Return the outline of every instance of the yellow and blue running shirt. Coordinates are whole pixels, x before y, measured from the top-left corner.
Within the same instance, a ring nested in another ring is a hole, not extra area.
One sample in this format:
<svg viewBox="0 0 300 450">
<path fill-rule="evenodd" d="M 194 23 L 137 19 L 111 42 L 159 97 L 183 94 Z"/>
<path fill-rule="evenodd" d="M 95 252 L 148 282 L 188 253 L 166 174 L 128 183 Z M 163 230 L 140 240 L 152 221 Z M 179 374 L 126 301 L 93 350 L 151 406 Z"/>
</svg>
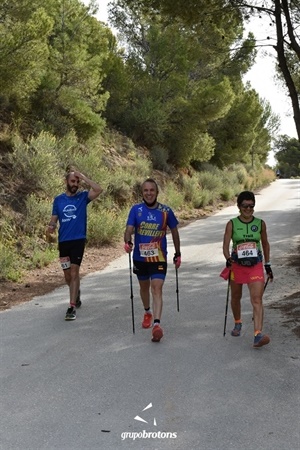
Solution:
<svg viewBox="0 0 300 450">
<path fill-rule="evenodd" d="M 130 211 L 128 216 L 127 225 L 135 227 L 135 239 L 133 255 L 134 260 L 146 262 L 167 262 L 167 242 L 166 238 L 167 226 L 171 229 L 177 226 L 178 222 L 171 208 L 158 202 L 157 208 L 148 208 L 144 202 L 133 206 Z"/>
</svg>

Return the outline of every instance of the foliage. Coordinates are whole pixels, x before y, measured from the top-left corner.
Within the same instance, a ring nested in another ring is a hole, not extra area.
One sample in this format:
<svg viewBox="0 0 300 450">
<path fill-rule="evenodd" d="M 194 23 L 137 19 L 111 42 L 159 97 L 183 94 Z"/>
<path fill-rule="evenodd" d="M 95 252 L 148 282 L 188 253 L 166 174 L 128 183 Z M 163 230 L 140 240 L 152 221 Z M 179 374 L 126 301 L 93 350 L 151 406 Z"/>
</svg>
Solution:
<svg viewBox="0 0 300 450">
<path fill-rule="evenodd" d="M 185 25 L 190 27 L 202 23 L 210 22 L 215 25 L 224 22 L 229 18 L 233 21 L 228 28 L 224 27 L 223 39 L 227 39 L 227 29 L 232 30 L 237 21 L 241 20 L 241 16 L 246 21 L 253 17 L 259 17 L 263 23 L 264 19 L 271 26 L 269 35 L 266 32 L 266 41 L 277 53 L 276 68 L 288 91 L 293 109 L 293 114 L 299 141 L 300 139 L 300 122 L 299 87 L 299 74 L 300 46 L 298 29 L 299 19 L 299 1 L 278 0 L 262 2 L 258 0 L 228 0 L 207 1 L 201 0 L 196 2 L 192 0 L 123 0 L 124 5 L 142 9 L 144 13 L 161 14 L 167 21 L 181 20 Z"/>
<path fill-rule="evenodd" d="M 19 281 L 21 276 L 21 272 L 19 268 L 19 259 L 17 254 L 14 250 L 0 242 L 0 250 L 1 254 L 0 265 L 0 281 L 2 280 Z"/>
<path fill-rule="evenodd" d="M 278 162 L 277 167 L 280 171 L 282 177 L 287 178 L 300 176 L 300 144 L 298 140 L 294 138 L 290 138 L 286 135 L 282 135 L 275 143 L 275 157 Z"/>
<path fill-rule="evenodd" d="M 0 82 L 1 102 L 8 110 L 14 108 L 15 112 L 28 110 L 30 103 L 29 99 L 38 86 L 48 64 L 49 53 L 47 41 L 52 31 L 53 25 L 53 21 L 45 9 L 45 5 L 38 1 L 19 0 L 1 1 L 0 40 Z"/>
<path fill-rule="evenodd" d="M 116 134 L 106 137 L 108 143 L 98 138 L 89 142 L 90 152 L 86 146 L 76 144 L 75 136 L 66 136 L 65 140 L 54 139 L 50 134 L 43 133 L 25 143 L 19 136 L 15 138 L 12 159 L 26 185 L 31 182 L 30 187 L 24 194 L 24 205 L 16 217 L 7 207 L 1 209 L 0 230 L 1 242 L 5 242 L 6 246 L 2 248 L 4 256 L 0 264 L 1 276 L 5 279 L 19 279 L 22 275 L 20 268 L 28 269 L 49 264 L 57 255 L 57 245 L 53 243 L 48 244 L 45 240 L 45 229 L 51 214 L 52 197 L 63 190 L 62 175 L 68 162 L 77 165 L 80 170 L 89 169 L 91 173 L 83 171 L 91 178 L 99 181 L 104 190 L 103 194 L 88 207 L 88 245 L 96 247 L 118 243 L 123 233 L 129 208 L 134 203 L 141 201 L 140 186 L 144 179 L 151 176 L 157 179 L 160 187 L 159 200 L 171 206 L 179 217 L 188 218 L 197 217 L 196 210 L 217 204 L 221 201 L 233 200 L 240 191 L 247 187 L 253 189 L 275 178 L 274 171 L 268 171 L 268 178 L 259 164 L 253 168 L 235 164 L 222 170 L 205 162 L 195 170 L 180 173 L 170 169 L 170 173 L 154 171 L 144 149 L 133 147 L 131 141 L 120 135 Z M 54 170 L 49 174 L 48 167 L 43 171 L 43 164 L 49 165 L 49 157 Z M 120 150 L 111 154 L 111 142 Z M 19 180 L 15 175 L 11 180 L 15 183 Z M 28 174 L 34 169 L 34 179 Z M 110 171 L 103 168 L 110 163 Z M 70 147 L 73 151 L 70 159 Z M 102 150 L 97 154 L 97 147 Z M 58 161 L 63 161 L 61 167 Z"/>
<path fill-rule="evenodd" d="M 242 90 L 241 77 L 253 63 L 254 39 L 249 37 L 244 43 L 241 39 L 241 22 L 237 13 L 234 20 L 221 2 L 224 15 L 220 16 L 214 8 L 209 10 L 212 17 L 209 24 L 203 19 L 199 25 L 188 26 L 179 18 L 171 22 L 151 8 L 141 6 L 142 2 L 133 3 L 123 0 L 119 0 L 111 6 L 110 20 L 119 31 L 124 44 L 124 64 L 121 69 L 120 76 L 125 82 L 122 96 L 118 86 L 115 90 L 110 76 L 110 97 L 107 110 L 110 123 L 120 128 L 136 142 L 149 148 L 157 165 L 159 147 L 168 159 L 163 165 L 171 164 L 180 167 L 186 167 L 191 163 L 209 161 L 217 150 L 224 147 L 222 132 L 227 119 L 228 129 L 232 130 L 232 123 L 238 118 L 242 132 L 235 135 L 233 128 L 231 141 L 236 142 L 234 146 L 229 142 L 227 146 L 230 150 L 230 162 L 239 161 L 241 152 L 249 153 L 251 147 L 259 143 L 261 162 L 266 158 L 270 145 L 270 136 L 266 128 L 264 142 L 262 136 L 267 122 L 263 118 L 266 113 L 257 96 Z M 231 47 L 235 42 L 239 44 L 239 49 L 233 52 Z M 224 37 L 224 29 L 229 21 L 231 26 Z M 225 159 L 223 165 L 229 162 Z M 219 161 L 218 155 L 214 158 Z M 112 116 L 112 110 L 116 115 Z"/>
<path fill-rule="evenodd" d="M 88 245 L 97 246 L 117 242 L 122 234 L 127 213 L 131 204 L 141 200 L 140 183 L 149 176 L 159 177 L 160 201 L 168 204 L 185 217 L 198 217 L 199 209 L 212 208 L 220 201 L 232 200 L 239 190 L 249 186 L 254 189 L 271 178 L 261 169 L 270 147 L 271 136 L 276 128 L 276 120 L 269 107 L 249 87 L 242 84 L 242 77 L 252 65 L 255 57 L 255 40 L 251 35 L 243 41 L 242 11 L 224 0 L 205 0 L 183 2 L 179 0 L 115 1 L 111 11 L 113 22 L 120 33 L 117 39 L 103 23 L 96 21 L 94 3 L 86 6 L 78 0 L 50 0 L 46 3 L 39 0 L 2 0 L 0 16 L 0 147 L 1 201 L 0 234 L 3 257 L 0 268 L 4 278 L 21 277 L 20 268 L 40 267 L 52 260 L 57 250 L 55 244 L 45 242 L 45 226 L 50 216 L 53 197 L 64 190 L 63 176 L 68 165 L 74 166 L 94 180 L 100 181 L 104 193 L 89 206 Z"/>
<path fill-rule="evenodd" d="M 105 109 L 109 93 L 101 91 L 101 84 L 104 77 L 102 66 L 104 61 L 108 56 L 108 42 L 107 37 L 110 32 L 93 17 L 87 14 L 87 9 L 76 0 L 66 0 L 68 1 L 54 3 L 48 11 L 54 22 L 51 37 L 48 41 L 49 57 L 49 64 L 33 99 L 34 111 L 38 120 L 44 122 L 52 133 L 62 136 L 73 128 L 80 139 L 85 140 L 99 131 L 103 131 L 104 121 L 99 113 Z"/>
<path fill-rule="evenodd" d="M 216 144 L 214 155 L 211 160 L 211 162 L 221 167 L 237 162 L 247 162 L 254 159 L 254 154 L 260 162 L 264 162 L 270 149 L 271 139 L 266 124 L 270 117 L 271 111 L 261 103 L 255 91 L 241 89 L 239 95 L 236 95 L 234 103 L 227 115 L 222 119 L 212 124 L 210 129 L 213 136 L 215 136 Z"/>
</svg>

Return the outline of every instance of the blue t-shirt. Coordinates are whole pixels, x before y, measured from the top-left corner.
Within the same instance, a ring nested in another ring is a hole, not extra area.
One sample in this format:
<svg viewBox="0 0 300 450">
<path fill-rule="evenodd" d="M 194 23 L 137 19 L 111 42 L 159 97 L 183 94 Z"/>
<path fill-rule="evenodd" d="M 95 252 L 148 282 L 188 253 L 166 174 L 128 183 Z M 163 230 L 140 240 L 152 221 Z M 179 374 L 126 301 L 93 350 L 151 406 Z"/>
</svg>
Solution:
<svg viewBox="0 0 300 450">
<path fill-rule="evenodd" d="M 128 214 L 127 225 L 135 226 L 135 238 L 133 255 L 133 259 L 136 260 L 146 262 L 167 262 L 167 242 L 166 238 L 167 226 L 171 229 L 177 226 L 178 222 L 171 208 L 165 205 L 158 203 L 157 208 L 148 208 L 144 202 L 133 206 Z"/>
<path fill-rule="evenodd" d="M 59 195 L 54 199 L 52 211 L 52 215 L 58 216 L 59 223 L 58 240 L 61 242 L 86 238 L 87 222 L 87 205 L 91 201 L 88 197 L 88 191 L 82 191 L 73 196 L 68 196 L 64 193 Z"/>
</svg>

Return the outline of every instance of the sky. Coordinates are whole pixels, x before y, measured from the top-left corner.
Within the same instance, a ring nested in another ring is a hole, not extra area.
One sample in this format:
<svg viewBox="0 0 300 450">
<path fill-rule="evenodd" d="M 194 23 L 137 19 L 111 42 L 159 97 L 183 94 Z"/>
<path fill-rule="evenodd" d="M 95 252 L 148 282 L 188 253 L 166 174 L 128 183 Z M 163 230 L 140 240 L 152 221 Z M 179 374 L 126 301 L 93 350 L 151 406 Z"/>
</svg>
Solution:
<svg viewBox="0 0 300 450">
<path fill-rule="evenodd" d="M 263 47 L 258 49 L 258 54 L 256 58 L 256 62 L 250 71 L 244 76 L 244 82 L 249 81 L 251 85 L 257 92 L 262 99 L 266 99 L 270 103 L 272 110 L 275 114 L 279 115 L 281 124 L 277 134 L 285 134 L 297 138 L 295 123 L 294 124 L 291 102 L 284 87 L 278 84 L 275 78 L 275 68 L 276 54 L 272 47 Z M 268 18 L 262 19 L 254 19 L 246 26 L 245 35 L 251 30 L 254 34 L 258 44 L 265 44 L 273 41 L 266 41 L 267 36 L 270 36 L 270 27 Z M 108 0 L 97 0 L 99 9 L 96 17 L 103 22 L 108 23 L 107 8 Z M 267 161 L 272 167 L 276 163 L 272 151 Z M 84 3 L 88 3 L 88 0 L 84 0 Z"/>
</svg>

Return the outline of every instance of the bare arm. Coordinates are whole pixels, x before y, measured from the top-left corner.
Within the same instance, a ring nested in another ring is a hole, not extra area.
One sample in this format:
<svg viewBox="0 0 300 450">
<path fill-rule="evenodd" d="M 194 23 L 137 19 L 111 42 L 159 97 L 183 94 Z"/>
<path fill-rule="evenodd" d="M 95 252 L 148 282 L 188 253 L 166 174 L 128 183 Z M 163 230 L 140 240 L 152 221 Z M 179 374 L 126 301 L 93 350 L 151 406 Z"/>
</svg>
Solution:
<svg viewBox="0 0 300 450">
<path fill-rule="evenodd" d="M 270 247 L 267 235 L 267 231 L 265 222 L 263 220 L 262 223 L 261 240 L 264 258 L 264 262 L 269 264 L 270 260 Z"/>
<path fill-rule="evenodd" d="M 180 239 L 178 229 L 177 227 L 171 229 L 172 237 L 175 250 L 176 253 L 180 254 Z"/>
<path fill-rule="evenodd" d="M 125 243 L 130 242 L 131 242 L 132 238 L 132 234 L 134 233 L 134 226 L 128 225 L 127 225 L 125 230 L 124 237 L 124 241 Z"/>
<path fill-rule="evenodd" d="M 56 215 L 52 215 L 50 219 L 50 221 L 48 225 L 47 232 L 51 234 L 52 233 L 54 232 L 57 226 L 58 216 Z"/>
<path fill-rule="evenodd" d="M 88 198 L 91 200 L 93 200 L 98 197 L 103 190 L 103 188 L 97 183 L 93 181 L 88 178 L 83 174 L 75 170 L 74 175 L 77 177 L 81 180 L 83 180 L 86 184 L 90 186 L 90 189 L 88 194 Z"/>
<path fill-rule="evenodd" d="M 230 244 L 232 236 L 232 223 L 233 222 L 229 221 L 226 226 L 223 239 L 223 254 L 226 260 L 227 261 L 230 257 Z"/>
</svg>

